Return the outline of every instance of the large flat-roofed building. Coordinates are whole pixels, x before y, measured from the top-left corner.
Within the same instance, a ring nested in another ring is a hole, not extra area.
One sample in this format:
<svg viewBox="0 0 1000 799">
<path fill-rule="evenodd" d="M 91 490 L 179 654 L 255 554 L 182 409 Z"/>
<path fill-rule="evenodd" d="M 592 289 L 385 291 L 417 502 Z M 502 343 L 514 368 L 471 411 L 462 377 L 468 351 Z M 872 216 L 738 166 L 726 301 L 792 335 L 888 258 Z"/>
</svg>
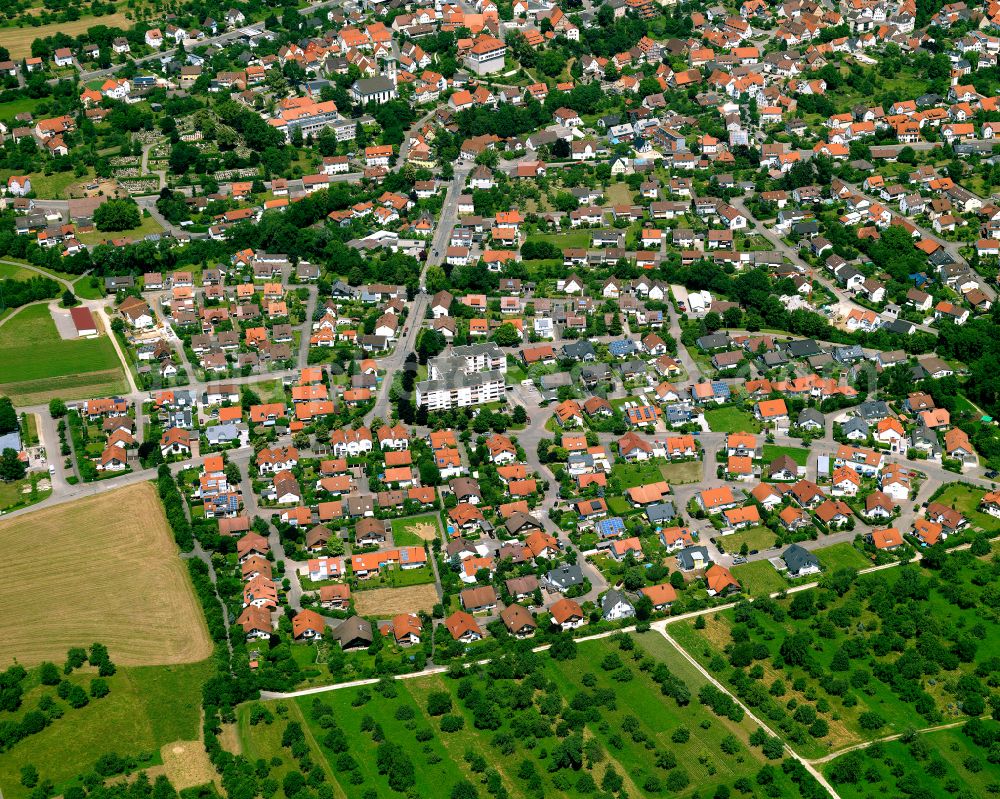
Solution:
<svg viewBox="0 0 1000 799">
<path fill-rule="evenodd" d="M 505 395 L 506 358 L 497 345 L 492 343 L 454 347 L 429 361 L 429 379 L 417 384 L 417 404 L 432 410 L 446 410 L 451 408 L 482 404 L 502 400 Z"/>
</svg>

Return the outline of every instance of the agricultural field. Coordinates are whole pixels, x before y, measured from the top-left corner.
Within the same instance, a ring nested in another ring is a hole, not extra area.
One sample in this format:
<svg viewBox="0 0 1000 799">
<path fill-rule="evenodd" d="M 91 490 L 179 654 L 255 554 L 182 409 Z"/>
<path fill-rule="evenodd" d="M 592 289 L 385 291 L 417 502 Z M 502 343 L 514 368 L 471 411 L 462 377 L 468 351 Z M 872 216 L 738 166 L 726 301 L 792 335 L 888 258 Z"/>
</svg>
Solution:
<svg viewBox="0 0 1000 799">
<path fill-rule="evenodd" d="M 423 546 L 425 542 L 432 541 L 440 537 L 440 525 L 437 517 L 431 513 L 422 516 L 392 520 L 391 524 L 394 544 L 399 547 L 406 546 Z"/>
<path fill-rule="evenodd" d="M 163 750 L 168 754 L 183 743 L 197 741 L 200 735 L 201 687 L 212 671 L 211 661 L 169 666 L 118 667 L 116 674 L 106 679 L 110 693 L 82 708 L 72 708 L 56 698 L 65 714 L 41 732 L 26 738 L 0 755 L 0 782 L 6 799 L 27 799 L 31 792 L 20 783 L 20 768 L 28 764 L 35 765 L 42 778 L 53 780 L 56 794 L 62 794 L 76 776 L 90 771 L 98 758 L 109 753 L 132 757 L 152 774 L 163 768 Z M 45 696 L 55 696 L 55 687 L 42 685 L 36 668 L 29 675 L 21 708 L 13 712 L 0 712 L 0 724 L 19 719 Z M 69 681 L 86 689 L 97 674 L 97 668 L 87 666 L 68 676 Z M 53 661 L 61 668 L 67 654 L 53 653 Z M 81 637 L 75 645 L 88 646 L 92 638 Z"/>
<path fill-rule="evenodd" d="M 935 799 L 983 797 L 996 792 L 990 788 L 1000 783 L 1000 764 L 992 762 L 987 749 L 979 745 L 959 727 L 925 733 L 908 740 L 892 740 L 843 755 L 824 767 L 824 772 L 843 799 L 862 799 L 873 796 L 879 796 L 905 786 L 923 789 L 921 795 Z M 999 726 L 993 722 L 986 722 L 983 726 L 996 731 Z"/>
<path fill-rule="evenodd" d="M 617 787 L 630 797 L 710 795 L 719 786 L 753 779 L 765 762 L 760 750 L 747 743 L 755 726 L 736 709 L 737 720 L 717 715 L 697 698 L 707 682 L 662 636 L 652 632 L 638 637 L 622 636 L 628 647 L 623 649 L 615 638 L 581 642 L 573 659 L 557 661 L 548 654 L 523 654 L 460 679 L 441 674 L 249 706 L 239 710 L 243 752 L 272 763 L 272 776 L 280 780 L 290 771 L 291 749 L 281 746 L 282 737 L 301 739 L 300 752 L 321 753 L 335 782 L 334 793 L 350 799 L 393 795 L 393 788 L 424 796 L 447 796 L 461 781 L 502 785 L 513 799 L 533 797 L 581 797 L 595 793 L 596 786 Z M 657 681 L 669 674 L 686 688 L 680 702 L 662 691 Z M 776 797 L 797 795 L 780 769 L 775 769 Z M 302 733 L 285 731 L 291 721 L 303 726 Z"/>
<path fill-rule="evenodd" d="M 125 387 L 119 360 L 110 339 L 106 336 L 90 339 L 61 340 L 46 303 L 24 307 L 8 318 L 0 328 L 0 394 L 9 395 L 16 405 L 28 405 L 46 402 L 54 396 L 69 400 L 120 393 Z"/>
<path fill-rule="evenodd" d="M 429 584 L 390 588 L 382 588 L 353 592 L 352 596 L 357 614 L 362 616 L 387 617 L 406 612 L 430 611 L 439 600 L 434 585 Z"/>
<path fill-rule="evenodd" d="M 733 406 L 705 410 L 704 415 L 711 431 L 728 433 L 745 432 L 756 433 L 760 431 L 760 423 L 746 410 Z"/>
<path fill-rule="evenodd" d="M 78 36 L 97 24 L 125 29 L 133 24 L 124 13 L 118 12 L 113 14 L 97 17 L 89 16 L 73 21 L 54 23 L 37 27 L 11 28 L 3 28 L 2 33 L 3 44 L 9 51 L 12 59 L 18 60 L 31 55 L 31 44 L 35 39 L 49 37 L 61 32 L 69 36 Z"/>
<path fill-rule="evenodd" d="M 990 565 L 964 553 L 957 553 L 950 564 L 947 582 L 913 565 L 854 576 L 844 573 L 823 577 L 820 588 L 798 592 L 783 600 L 761 600 L 705 617 L 701 630 L 688 621 L 670 625 L 671 635 L 699 661 L 771 719 L 789 743 L 804 756 L 814 758 L 868 740 L 962 719 L 985 712 L 989 687 L 1000 668 L 1000 618 L 995 610 L 1000 578 Z"/>
<path fill-rule="evenodd" d="M 196 663 L 208 657 L 212 650 L 204 620 L 152 484 L 140 483 L 0 522 L 0 536 L 7 550 L 5 578 L 0 584 L 0 603 L 5 609 L 0 626 L 3 645 L 0 655 L 0 667 L 16 660 L 28 667 L 47 659 L 62 659 L 69 647 L 99 641 L 108 647 L 112 660 L 124 666 Z"/>
</svg>

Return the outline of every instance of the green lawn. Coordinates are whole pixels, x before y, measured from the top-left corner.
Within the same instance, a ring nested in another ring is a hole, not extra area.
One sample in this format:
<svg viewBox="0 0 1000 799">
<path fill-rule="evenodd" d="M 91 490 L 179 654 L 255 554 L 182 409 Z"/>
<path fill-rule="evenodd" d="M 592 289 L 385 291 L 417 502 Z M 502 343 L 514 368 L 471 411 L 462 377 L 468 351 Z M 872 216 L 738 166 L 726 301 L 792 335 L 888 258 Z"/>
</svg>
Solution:
<svg viewBox="0 0 1000 799">
<path fill-rule="evenodd" d="M 270 776 L 281 782 L 292 762 L 290 750 L 281 747 L 281 737 L 290 720 L 304 724 L 308 754 L 329 766 L 335 796 L 357 799 L 367 796 L 396 796 L 376 763 L 380 740 L 400 746 L 413 765 L 412 796 L 447 797 L 460 779 L 479 785 L 482 777 L 473 764 L 481 757 L 512 799 L 531 799 L 537 796 L 576 799 L 595 794 L 584 774 L 600 784 L 611 767 L 624 779 L 623 796 L 640 797 L 711 795 L 722 784 L 731 789 L 739 777 L 753 777 L 764 763 L 760 751 L 747 744 L 755 725 L 745 718 L 738 722 L 716 715 L 695 697 L 707 681 L 662 636 L 651 632 L 634 638 L 635 649 L 622 652 L 612 638 L 580 643 L 576 658 L 559 662 L 542 653 L 526 674 L 535 674 L 543 680 L 512 679 L 507 671 L 482 669 L 462 681 L 439 675 L 394 682 L 389 696 L 372 687 L 343 689 L 283 702 L 256 703 L 273 712 L 273 723 L 249 725 L 250 708 L 239 708 L 243 752 L 253 761 L 274 762 Z M 555 768 L 552 758 L 564 737 L 577 729 L 584 739 L 584 769 Z M 687 686 L 693 700 L 683 706 L 663 694 L 648 668 L 638 666 L 641 657 L 649 667 L 660 665 Z M 427 714 L 431 693 L 451 695 L 450 715 L 464 722 L 462 731 L 442 731 L 442 717 Z M 795 795 L 784 774 L 777 768 L 775 797 Z M 332 723 L 343 732 L 347 751 L 330 749 Z M 490 724 L 475 724 L 486 715 L 476 709 L 478 696 L 494 709 Z M 676 762 L 660 762 L 656 753 L 672 752 Z M 684 739 L 672 740 L 680 727 L 688 731 Z M 585 715 L 572 710 L 568 703 L 574 699 Z M 577 719 L 556 734 L 557 724 Z M 680 781 L 672 789 L 665 786 L 670 778 Z M 617 662 L 604 666 L 608 656 Z"/>
<path fill-rule="evenodd" d="M 711 431 L 728 433 L 743 432 L 758 433 L 761 428 L 759 423 L 749 412 L 734 406 L 722 407 L 724 408 L 708 409 L 703 413 Z"/>
<path fill-rule="evenodd" d="M 618 481 L 623 490 L 636 486 L 663 481 L 665 478 L 662 470 L 664 465 L 649 462 L 637 463 L 630 463 L 618 462 L 612 468 L 611 476 Z"/>
<path fill-rule="evenodd" d="M 765 463 L 769 463 L 778 457 L 786 455 L 791 457 L 799 466 L 806 466 L 808 461 L 809 453 L 809 449 L 795 447 L 781 446 L 766 443 L 763 447 L 763 459 Z"/>
<path fill-rule="evenodd" d="M 59 336 L 47 306 L 43 304 L 24 307 L 0 328 L 0 393 L 9 395 L 18 406 L 45 401 L 52 396 L 74 399 L 123 391 L 124 387 L 120 363 L 109 338 L 63 340 Z"/>
<path fill-rule="evenodd" d="M 727 552 L 738 554 L 743 544 L 747 545 L 750 550 L 763 550 L 773 546 L 777 537 L 771 530 L 763 526 L 755 526 L 726 535 L 716 536 L 717 542 L 726 548 Z"/>
<path fill-rule="evenodd" d="M 380 588 L 394 588 L 431 583 L 435 582 L 433 569 L 429 566 L 412 569 L 391 568 L 382 570 L 379 577 L 360 581 L 356 591 Z"/>
<path fill-rule="evenodd" d="M 619 496 L 611 496 L 606 498 L 607 505 L 611 513 L 621 516 L 627 514 L 634 509 L 623 496 Z"/>
<path fill-rule="evenodd" d="M 882 746 L 844 755 L 825 766 L 824 772 L 831 780 L 842 799 L 866 799 L 871 796 L 896 795 L 896 786 L 904 784 L 919 785 L 923 796 L 944 799 L 964 795 L 954 793 L 953 786 L 961 786 L 967 796 L 983 797 L 991 794 L 990 786 L 1000 783 L 1000 765 L 991 763 L 987 752 L 959 729 L 947 729 L 919 735 L 919 750 L 901 741 L 886 742 Z M 931 757 L 919 760 L 913 754 L 928 751 Z M 929 773 L 928 766 L 934 762 L 934 776 Z M 852 773 L 857 775 L 856 781 L 850 781 Z M 986 722 L 995 729 L 996 723 Z"/>
<path fill-rule="evenodd" d="M 105 296 L 104 286 L 101 278 L 96 278 L 97 284 L 96 288 L 90 282 L 95 279 L 92 276 L 88 275 L 77 279 L 73 282 L 73 290 L 75 295 L 81 299 L 100 299 Z"/>
<path fill-rule="evenodd" d="M 561 233 L 532 234 L 526 238 L 526 242 L 532 242 L 543 241 L 548 242 L 562 249 L 573 248 L 586 248 L 590 246 L 592 235 L 591 231 L 587 230 L 569 230 Z"/>
<path fill-rule="evenodd" d="M 850 543 L 845 542 L 832 545 L 832 546 L 814 550 L 814 554 L 817 556 L 824 571 L 830 571 L 842 568 L 860 569 L 869 567 L 873 564 L 868 560 Z"/>
<path fill-rule="evenodd" d="M 0 262 L 0 279 L 26 280 L 39 275 L 33 271 L 14 264 L 8 263 Z"/>
<path fill-rule="evenodd" d="M 945 485 L 943 492 L 934 500 L 955 509 L 962 513 L 970 520 L 970 524 L 988 531 L 995 532 L 1000 529 L 1000 519 L 978 511 L 978 506 L 983 496 L 987 493 L 985 489 L 974 488 L 957 483 Z"/>
<path fill-rule="evenodd" d="M 779 592 L 787 588 L 787 582 L 767 560 L 762 560 L 734 566 L 731 570 L 732 574 L 741 583 L 744 593 L 755 597 Z"/>
<path fill-rule="evenodd" d="M 15 117 L 19 114 L 27 112 L 31 113 L 41 101 L 39 98 L 28 98 L 26 97 L 6 102 L 0 104 L 0 120 L 13 121 Z"/>
<path fill-rule="evenodd" d="M 119 667 L 117 673 L 108 679 L 110 693 L 81 709 L 72 709 L 62 700 L 55 701 L 65 714 L 37 735 L 30 736 L 0 755 L 0 781 L 6 799 L 26 799 L 31 792 L 20 784 L 20 767 L 30 762 L 37 767 L 42 778 L 52 780 L 59 795 L 71 784 L 66 781 L 89 772 L 97 759 L 111 752 L 135 757 L 140 763 L 153 764 L 160 762 L 159 751 L 164 744 L 182 740 L 196 740 L 200 734 L 201 686 L 212 670 L 211 660 L 196 664 L 132 668 Z M 36 674 L 29 676 L 31 688 L 26 691 L 21 709 L 12 713 L 0 713 L 0 723 L 19 718 L 46 695 L 55 697 L 55 687 L 40 686 Z M 85 687 L 96 674 L 96 669 L 77 671 L 68 679 Z"/>
<path fill-rule="evenodd" d="M 391 520 L 391 524 L 394 543 L 397 546 L 424 546 L 424 540 L 409 528 L 430 524 L 440 536 L 440 525 L 438 517 L 433 514 L 427 514 L 422 516 Z"/>
<path fill-rule="evenodd" d="M 34 478 L 30 475 L 20 480 L 9 482 L 0 482 L 0 511 L 8 510 L 18 506 L 33 504 L 47 498 L 51 493 L 51 488 L 44 491 L 36 490 L 34 496 L 30 493 L 24 493 L 23 489 L 40 479 L 42 475 L 35 473 Z"/>
</svg>

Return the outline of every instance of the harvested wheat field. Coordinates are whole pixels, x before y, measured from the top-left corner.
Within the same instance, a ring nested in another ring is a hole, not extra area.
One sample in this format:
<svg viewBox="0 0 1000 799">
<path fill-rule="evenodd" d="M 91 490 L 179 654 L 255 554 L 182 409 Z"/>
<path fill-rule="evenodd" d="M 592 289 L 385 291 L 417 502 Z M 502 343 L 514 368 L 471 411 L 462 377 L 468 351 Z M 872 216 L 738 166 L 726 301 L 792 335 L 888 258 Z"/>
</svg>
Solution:
<svg viewBox="0 0 1000 799">
<path fill-rule="evenodd" d="M 0 606 L 6 610 L 0 618 L 0 669 L 15 660 L 29 667 L 44 660 L 62 661 L 68 648 L 98 642 L 105 644 L 116 664 L 128 666 L 192 663 L 206 659 L 212 652 L 205 622 L 152 484 L 141 483 L 0 522 L 0 537 L 5 557 L 4 578 L 0 583 Z"/>
<path fill-rule="evenodd" d="M 424 611 L 431 612 L 434 605 L 439 601 L 434 585 L 426 584 L 422 585 L 394 588 L 384 588 L 352 592 L 352 596 L 357 614 L 363 616 L 387 617 L 402 613 Z"/>
<path fill-rule="evenodd" d="M 8 28 L 0 29 L 0 40 L 9 51 L 12 59 L 20 59 L 31 55 L 31 44 L 35 39 L 48 37 L 60 32 L 70 36 L 75 36 L 86 32 L 89 28 L 99 25 L 104 25 L 109 27 L 128 28 L 132 23 L 122 11 L 99 17 L 89 16 L 73 21 L 53 23 L 36 27 Z"/>
</svg>

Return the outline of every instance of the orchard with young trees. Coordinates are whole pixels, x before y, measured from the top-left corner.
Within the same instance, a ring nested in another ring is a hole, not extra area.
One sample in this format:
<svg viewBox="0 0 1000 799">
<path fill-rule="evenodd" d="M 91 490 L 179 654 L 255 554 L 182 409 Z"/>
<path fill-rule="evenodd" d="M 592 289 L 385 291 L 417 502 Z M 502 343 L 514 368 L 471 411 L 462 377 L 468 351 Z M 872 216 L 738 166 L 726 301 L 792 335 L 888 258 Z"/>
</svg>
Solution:
<svg viewBox="0 0 1000 799">
<path fill-rule="evenodd" d="M 1000 657 L 993 644 L 1000 632 L 1000 574 L 991 562 L 984 562 L 968 552 L 956 552 L 944 558 L 926 558 L 934 570 L 911 565 L 858 576 L 846 569 L 824 574 L 818 588 L 800 592 L 787 601 L 762 597 L 753 603 L 743 602 L 711 619 L 713 641 L 725 633 L 729 639 L 721 652 L 706 648 L 704 634 L 688 625 L 677 625 L 676 636 L 732 687 L 737 697 L 769 719 L 794 748 L 809 757 L 826 750 L 831 735 L 840 743 L 877 738 L 912 727 L 923 727 L 991 712 L 1000 717 Z"/>
</svg>

